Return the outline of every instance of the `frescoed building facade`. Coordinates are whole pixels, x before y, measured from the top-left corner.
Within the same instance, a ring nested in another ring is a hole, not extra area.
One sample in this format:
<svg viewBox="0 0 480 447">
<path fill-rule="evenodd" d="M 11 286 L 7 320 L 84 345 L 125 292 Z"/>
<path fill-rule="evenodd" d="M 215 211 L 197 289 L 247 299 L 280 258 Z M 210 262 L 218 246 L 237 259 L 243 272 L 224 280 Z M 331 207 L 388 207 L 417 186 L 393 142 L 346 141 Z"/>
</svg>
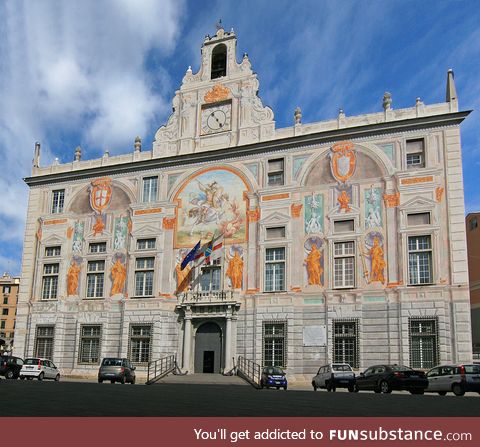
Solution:
<svg viewBox="0 0 480 447">
<path fill-rule="evenodd" d="M 36 145 L 32 175 L 25 180 L 30 189 L 15 344 L 17 355 L 51 357 L 67 374 L 95 375 L 102 356 L 127 356 L 142 372 L 149 362 L 173 353 L 184 372 L 218 372 L 230 370 L 239 355 L 262 365 L 283 365 L 291 377 L 306 378 L 328 361 L 347 362 L 357 369 L 384 362 L 427 368 L 445 361 L 470 361 L 472 352 L 468 276 L 464 220 L 464 202 L 459 125 L 470 112 L 459 111 L 452 71 L 448 72 L 446 102 L 427 106 L 418 98 L 413 108 L 394 110 L 390 94 L 385 93 L 382 112 L 350 117 L 341 110 L 335 120 L 304 124 L 300 108 L 293 111 L 294 126 L 276 129 L 273 111 L 258 97 L 259 82 L 246 53 L 239 63 L 236 57 L 236 35 L 219 28 L 214 36 L 205 38 L 199 72 L 188 69 L 173 100 L 173 113 L 156 134 L 151 150 L 143 150 L 141 139 L 136 138 L 131 153 L 83 161 L 78 147 L 72 162 L 40 167 L 40 144 Z M 202 257 L 181 269 L 181 262 L 197 243 L 212 242 L 223 247 L 212 252 L 209 264 Z"/>
<path fill-rule="evenodd" d="M 15 328 L 16 324 L 17 302 L 20 278 L 12 276 L 6 272 L 0 277 L 0 300 L 0 353 L 11 353 L 13 346 Z"/>
</svg>

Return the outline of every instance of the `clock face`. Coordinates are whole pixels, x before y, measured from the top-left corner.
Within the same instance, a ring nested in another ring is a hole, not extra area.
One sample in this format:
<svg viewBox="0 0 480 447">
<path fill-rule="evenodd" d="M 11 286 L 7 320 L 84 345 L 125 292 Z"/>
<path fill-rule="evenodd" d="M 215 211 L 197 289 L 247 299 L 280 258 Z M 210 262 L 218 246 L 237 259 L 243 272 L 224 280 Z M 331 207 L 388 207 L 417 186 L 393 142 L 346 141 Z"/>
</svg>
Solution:
<svg viewBox="0 0 480 447">
<path fill-rule="evenodd" d="M 230 130 L 231 118 L 231 104 L 227 103 L 209 107 L 202 109 L 202 116 L 201 125 L 202 135 L 207 135 Z"/>
</svg>

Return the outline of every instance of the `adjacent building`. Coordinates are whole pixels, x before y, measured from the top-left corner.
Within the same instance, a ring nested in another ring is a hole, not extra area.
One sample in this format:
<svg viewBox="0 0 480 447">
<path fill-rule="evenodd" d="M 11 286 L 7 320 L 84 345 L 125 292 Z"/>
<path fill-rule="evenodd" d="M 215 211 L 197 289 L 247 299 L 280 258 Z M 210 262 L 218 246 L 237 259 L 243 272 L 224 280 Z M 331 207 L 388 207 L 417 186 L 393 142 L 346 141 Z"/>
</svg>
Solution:
<svg viewBox="0 0 480 447">
<path fill-rule="evenodd" d="M 17 305 L 17 300 L 20 277 L 13 277 L 9 274 L 5 272 L 0 278 L 0 330 L 0 352 L 4 353 L 8 353 L 12 351 L 16 323 Z"/>
<path fill-rule="evenodd" d="M 480 359 L 480 231 L 479 227 L 480 219 L 480 212 L 471 212 L 466 217 L 466 227 L 468 254 L 469 277 L 470 289 L 471 311 L 473 348 L 475 359 Z"/>
<path fill-rule="evenodd" d="M 200 68 L 196 74 L 189 67 L 173 99 L 173 111 L 166 124 L 159 128 L 148 151 L 136 137 L 131 153 L 82 161 L 81 147 L 76 148 L 72 162 L 40 167 L 40 144 L 36 144 L 32 175 L 25 180 L 30 189 L 15 342 L 16 354 L 49 357 L 68 374 L 95 375 L 102 356 L 125 356 L 144 371 L 150 361 L 175 353 L 180 367 L 187 372 L 219 372 L 231 370 L 239 355 L 263 365 L 282 365 L 293 379 L 308 377 L 321 365 L 331 361 L 346 362 L 360 369 L 376 363 L 399 363 L 422 369 L 447 361 L 471 361 L 472 347 L 460 134 L 460 125 L 470 111 L 459 111 L 452 70 L 447 73 L 446 101 L 427 106 L 418 98 L 412 108 L 394 110 L 390 93 L 385 93 L 381 112 L 349 117 L 342 109 L 334 120 L 304 123 L 300 107 L 293 111 L 293 126 L 277 129 L 273 112 L 258 96 L 259 82 L 246 53 L 238 63 L 235 33 L 219 28 L 215 35 L 204 38 Z M 196 246 L 190 262 L 181 263 Z"/>
</svg>

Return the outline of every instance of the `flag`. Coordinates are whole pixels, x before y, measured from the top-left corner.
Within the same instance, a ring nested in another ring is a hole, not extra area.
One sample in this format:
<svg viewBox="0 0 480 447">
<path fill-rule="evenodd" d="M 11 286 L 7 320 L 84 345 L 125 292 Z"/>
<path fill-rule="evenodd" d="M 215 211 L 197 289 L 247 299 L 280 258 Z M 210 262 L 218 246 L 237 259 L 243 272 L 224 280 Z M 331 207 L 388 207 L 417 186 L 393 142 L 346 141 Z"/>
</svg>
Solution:
<svg viewBox="0 0 480 447">
<path fill-rule="evenodd" d="M 200 258 L 205 257 L 206 261 L 209 262 L 209 258 L 212 252 L 216 250 L 221 248 L 223 245 L 223 241 L 216 243 L 219 239 L 223 237 L 223 233 L 222 235 L 212 237 L 212 239 L 203 246 L 202 247 L 196 255 L 194 260 L 202 259 Z"/>
<path fill-rule="evenodd" d="M 201 241 L 198 241 L 198 242 L 190 252 L 186 255 L 181 264 L 181 270 L 185 270 L 184 269 L 188 264 L 190 262 L 195 259 L 196 254 L 200 247 Z"/>
</svg>

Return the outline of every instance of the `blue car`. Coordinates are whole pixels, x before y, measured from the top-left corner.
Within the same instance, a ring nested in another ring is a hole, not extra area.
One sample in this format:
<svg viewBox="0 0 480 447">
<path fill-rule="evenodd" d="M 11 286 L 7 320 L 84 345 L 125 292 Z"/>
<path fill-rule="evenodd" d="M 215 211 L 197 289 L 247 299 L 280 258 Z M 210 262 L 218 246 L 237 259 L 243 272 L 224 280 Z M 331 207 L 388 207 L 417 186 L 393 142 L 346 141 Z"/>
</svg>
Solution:
<svg viewBox="0 0 480 447">
<path fill-rule="evenodd" d="M 263 368 L 260 384 L 261 388 L 268 388 L 273 387 L 277 389 L 284 388 L 282 389 L 287 390 L 288 385 L 286 375 L 284 371 L 281 368 L 273 366 L 268 366 Z"/>
</svg>

